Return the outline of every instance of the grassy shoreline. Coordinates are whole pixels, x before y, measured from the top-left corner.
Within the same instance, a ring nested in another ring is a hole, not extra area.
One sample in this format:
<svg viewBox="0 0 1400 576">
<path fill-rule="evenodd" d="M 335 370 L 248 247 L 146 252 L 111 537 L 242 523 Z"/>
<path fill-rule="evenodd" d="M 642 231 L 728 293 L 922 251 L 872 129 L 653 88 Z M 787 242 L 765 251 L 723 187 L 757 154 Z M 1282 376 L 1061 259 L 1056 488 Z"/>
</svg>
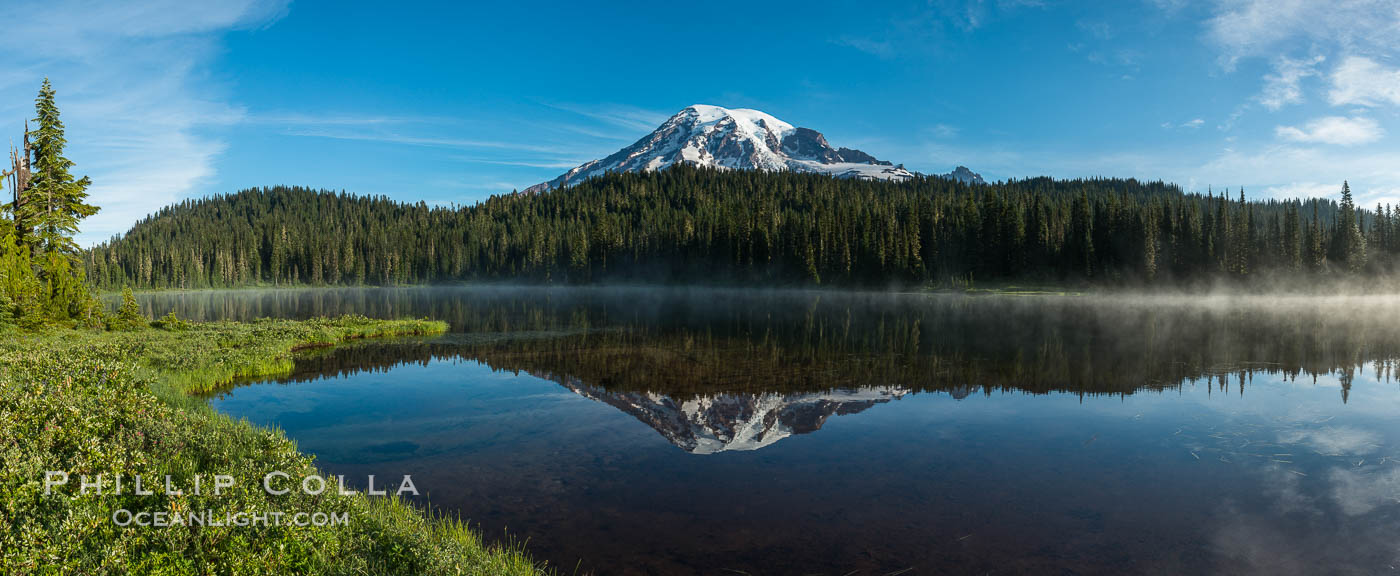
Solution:
<svg viewBox="0 0 1400 576">
<path fill-rule="evenodd" d="M 321 472 L 284 434 L 218 414 L 196 395 L 216 390 L 241 378 L 266 377 L 291 371 L 295 350 L 333 345 L 354 339 L 442 333 L 447 325 L 427 320 L 372 320 L 358 315 L 331 319 L 195 323 L 127 331 L 52 329 L 4 334 L 0 352 L 0 574 L 538 574 L 542 572 L 516 547 L 490 547 L 459 521 L 436 518 L 393 498 L 337 494 L 333 478 L 330 489 L 315 495 L 296 490 L 284 495 L 270 495 L 261 486 L 268 472 L 286 471 L 289 487 Z M 221 519 L 236 514 L 317 512 L 349 518 L 347 524 L 332 526 L 118 526 L 112 518 L 120 510 L 174 515 L 200 513 Z M 160 485 L 166 476 L 183 494 L 170 494 L 158 486 L 154 495 L 114 494 L 113 478 L 118 474 Z M 218 495 L 190 490 L 199 477 L 205 482 L 216 473 L 233 476 L 235 485 Z M 79 477 L 102 474 L 107 482 L 104 495 L 80 492 Z M 46 471 L 66 471 L 72 480 L 45 496 Z"/>
</svg>

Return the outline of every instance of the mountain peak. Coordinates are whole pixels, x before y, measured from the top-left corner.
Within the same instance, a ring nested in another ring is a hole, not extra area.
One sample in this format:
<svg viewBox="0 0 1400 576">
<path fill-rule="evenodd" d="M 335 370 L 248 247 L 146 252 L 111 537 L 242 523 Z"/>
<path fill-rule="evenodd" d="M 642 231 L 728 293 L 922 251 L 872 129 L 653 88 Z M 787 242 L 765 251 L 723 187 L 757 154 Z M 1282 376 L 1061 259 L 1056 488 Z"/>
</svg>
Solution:
<svg viewBox="0 0 1400 576">
<path fill-rule="evenodd" d="M 784 135 L 792 132 L 796 129 L 791 125 L 768 114 L 758 110 L 741 108 L 735 109 L 730 109 L 718 106 L 701 104 L 694 104 L 677 113 L 672 119 L 685 115 L 694 114 L 702 123 L 709 124 L 717 123 L 726 119 L 732 119 L 751 133 L 761 130 L 774 132 L 780 135 Z"/>
<path fill-rule="evenodd" d="M 946 179 L 955 180 L 967 184 L 985 184 L 987 183 L 979 173 L 974 172 L 965 166 L 958 165 L 952 172 L 941 176 Z"/>
<path fill-rule="evenodd" d="M 661 124 L 656 130 L 606 158 L 589 162 L 572 169 L 556 178 L 527 188 L 524 193 L 533 193 L 568 186 L 588 178 L 610 172 L 648 171 L 662 169 L 678 163 L 722 169 L 753 169 L 771 171 L 791 171 L 828 174 L 835 177 L 870 180 L 903 181 L 915 176 L 912 172 L 859 150 L 832 147 L 821 133 L 811 129 L 796 127 L 762 111 L 739 108 L 732 109 L 712 105 L 696 104 L 684 108 Z"/>
</svg>

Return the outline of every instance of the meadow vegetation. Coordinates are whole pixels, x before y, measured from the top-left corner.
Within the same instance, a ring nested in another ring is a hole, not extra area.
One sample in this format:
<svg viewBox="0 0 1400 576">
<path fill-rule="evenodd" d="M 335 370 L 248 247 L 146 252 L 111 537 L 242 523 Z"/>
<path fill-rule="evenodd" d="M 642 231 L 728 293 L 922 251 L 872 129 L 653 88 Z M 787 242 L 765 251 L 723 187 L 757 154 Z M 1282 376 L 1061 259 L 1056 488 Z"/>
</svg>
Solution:
<svg viewBox="0 0 1400 576">
<path fill-rule="evenodd" d="M 285 471 L 294 486 L 309 475 L 326 475 L 283 434 L 220 415 L 191 394 L 211 391 L 240 377 L 269 376 L 290 370 L 294 350 L 360 338 L 442 332 L 445 324 L 422 320 L 381 321 L 348 316 L 306 321 L 271 320 L 248 323 L 186 323 L 169 317 L 158 327 L 132 326 L 122 331 L 56 328 L 8 332 L 0 346 L 0 566 L 3 574 L 79 573 L 84 574 L 535 574 L 539 571 L 518 548 L 488 545 L 460 521 L 432 516 L 392 497 L 343 496 L 333 487 L 315 496 L 296 490 L 278 497 L 265 492 L 261 483 L 268 471 Z M 337 526 L 118 526 L 113 519 L 115 511 L 178 513 L 203 512 L 212 517 L 261 512 L 346 514 L 349 524 Z M 129 482 L 139 474 L 150 485 L 170 475 L 172 485 L 186 492 L 172 497 L 157 484 L 154 496 L 135 496 Z M 105 477 L 107 494 L 79 493 L 79 477 Z M 233 475 L 235 486 L 216 496 L 207 488 L 213 474 Z M 46 471 L 66 471 L 73 480 L 45 495 Z M 127 494 L 113 495 L 115 474 L 126 477 Z M 196 475 L 202 478 L 204 494 L 192 494 Z"/>
<path fill-rule="evenodd" d="M 197 396 L 247 377 L 270 376 L 291 370 L 296 350 L 370 337 L 441 333 L 447 325 L 427 320 L 382 321 L 356 316 L 303 321 L 269 320 L 247 323 L 191 323 L 169 314 L 153 323 L 143 316 L 129 288 L 118 311 L 108 315 L 92 293 L 73 239 L 80 221 L 99 209 L 86 203 L 88 179 L 72 175 L 53 89 L 46 79 L 36 101 L 36 117 L 0 177 L 13 199 L 0 209 L 0 574 L 535 574 L 539 571 L 517 547 L 486 544 L 461 521 L 435 517 L 396 498 L 340 493 L 334 477 L 327 489 L 273 494 L 264 489 L 263 480 L 271 471 L 287 474 L 285 486 L 302 486 L 303 479 L 325 474 L 282 433 L 219 415 Z M 121 525 L 143 514 L 164 514 L 167 526 Z M 234 483 L 214 493 L 215 475 L 227 475 Z M 51 472 L 68 474 L 68 483 L 50 486 Z M 151 494 L 138 494 L 133 482 L 139 476 Z M 296 523 L 297 513 L 322 514 L 319 526 L 309 515 Z M 291 521 L 264 520 L 276 514 Z"/>
</svg>

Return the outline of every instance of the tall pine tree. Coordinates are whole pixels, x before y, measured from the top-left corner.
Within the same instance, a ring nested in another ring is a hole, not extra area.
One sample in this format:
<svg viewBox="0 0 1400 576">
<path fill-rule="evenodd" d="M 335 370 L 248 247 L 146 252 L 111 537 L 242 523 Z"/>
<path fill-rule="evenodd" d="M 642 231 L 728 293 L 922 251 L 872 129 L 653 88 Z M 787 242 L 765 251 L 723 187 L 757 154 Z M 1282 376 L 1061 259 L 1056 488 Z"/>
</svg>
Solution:
<svg viewBox="0 0 1400 576">
<path fill-rule="evenodd" d="M 1366 258 L 1366 251 L 1365 240 L 1360 228 L 1360 219 L 1353 200 L 1348 183 L 1344 181 L 1342 193 L 1340 218 L 1337 234 L 1340 241 L 1341 256 L 1345 262 L 1350 272 L 1357 272 L 1365 268 Z"/>
<path fill-rule="evenodd" d="M 16 218 L 23 221 L 30 237 L 22 239 L 37 255 L 59 254 L 76 255 L 79 250 L 73 239 L 81 220 L 96 213 L 99 209 L 85 202 L 90 181 L 89 177 L 75 178 L 70 171 L 74 164 L 63 155 L 66 142 L 64 130 L 55 101 L 55 92 L 46 77 L 35 101 L 36 113 L 36 128 L 28 134 L 32 139 L 32 178 L 25 192 L 26 202 L 16 207 Z"/>
</svg>

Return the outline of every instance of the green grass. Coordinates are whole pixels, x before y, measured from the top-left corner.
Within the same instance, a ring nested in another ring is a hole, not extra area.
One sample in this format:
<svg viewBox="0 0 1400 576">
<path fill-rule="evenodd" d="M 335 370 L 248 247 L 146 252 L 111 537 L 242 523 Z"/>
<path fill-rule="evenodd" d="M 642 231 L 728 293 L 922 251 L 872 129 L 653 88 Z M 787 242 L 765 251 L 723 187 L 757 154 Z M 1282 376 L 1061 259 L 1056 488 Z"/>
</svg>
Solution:
<svg viewBox="0 0 1400 576">
<path fill-rule="evenodd" d="M 361 338 L 443 332 L 445 324 L 421 320 L 381 321 L 349 316 L 337 319 L 190 324 L 185 330 L 145 328 L 124 332 L 61 330 L 4 333 L 0 343 L 0 574 L 537 574 L 541 572 L 518 547 L 489 546 L 461 522 L 434 517 L 394 498 L 336 495 L 334 488 L 315 496 L 295 491 L 283 496 L 268 495 L 260 486 L 264 474 L 277 469 L 289 473 L 293 482 L 318 472 L 311 459 L 281 433 L 222 416 L 192 395 L 215 390 L 240 378 L 273 375 L 291 370 L 295 350 Z M 347 526 L 119 527 L 112 519 L 118 509 L 140 512 L 207 511 L 217 517 L 240 512 L 318 512 L 347 515 Z M 187 487 L 186 494 L 143 496 L 127 495 L 80 495 L 77 490 L 78 476 L 104 474 L 109 482 L 116 473 L 159 481 L 169 474 L 174 485 Z M 220 495 L 191 493 L 195 475 L 230 474 L 236 486 Z M 70 484 L 45 496 L 43 480 L 49 469 L 69 472 Z"/>
</svg>

